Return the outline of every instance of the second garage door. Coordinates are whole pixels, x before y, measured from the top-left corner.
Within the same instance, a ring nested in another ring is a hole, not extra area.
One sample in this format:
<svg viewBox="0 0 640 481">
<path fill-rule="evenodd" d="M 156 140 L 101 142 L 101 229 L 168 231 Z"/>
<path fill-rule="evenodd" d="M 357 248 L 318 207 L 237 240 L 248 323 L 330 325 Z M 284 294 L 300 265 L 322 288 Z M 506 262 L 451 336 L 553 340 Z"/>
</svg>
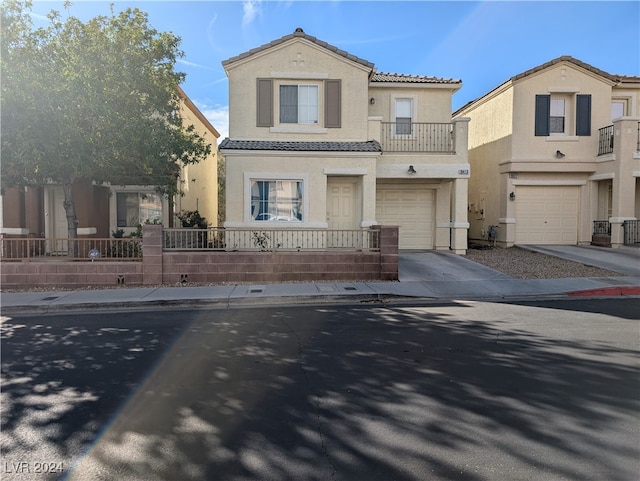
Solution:
<svg viewBox="0 0 640 481">
<path fill-rule="evenodd" d="M 434 243 L 434 231 L 435 225 L 434 221 L 435 201 L 434 190 L 421 188 L 417 186 L 407 186 L 379 185 L 377 189 L 376 202 L 376 221 L 382 225 L 399 225 L 399 249 L 433 249 Z"/>
<path fill-rule="evenodd" d="M 519 186 L 517 190 L 516 211 L 516 244 L 566 244 L 573 245 L 577 244 L 579 188 L 572 186 Z"/>
</svg>

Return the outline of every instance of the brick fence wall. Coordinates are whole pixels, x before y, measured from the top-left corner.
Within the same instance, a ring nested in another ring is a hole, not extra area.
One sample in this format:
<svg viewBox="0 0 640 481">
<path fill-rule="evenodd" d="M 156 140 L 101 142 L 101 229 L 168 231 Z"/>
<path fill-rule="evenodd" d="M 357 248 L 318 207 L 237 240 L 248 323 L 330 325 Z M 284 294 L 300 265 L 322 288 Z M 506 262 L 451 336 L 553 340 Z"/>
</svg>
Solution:
<svg viewBox="0 0 640 481">
<path fill-rule="evenodd" d="M 148 225 L 143 228 L 143 262 L 98 261 L 66 261 L 62 260 L 19 262 L 2 262 L 0 276 L 1 289 L 23 289 L 36 287 L 67 288 L 127 286 L 173 285 L 184 282 L 191 283 L 250 283 L 373 280 L 383 280 L 390 281 L 398 279 L 398 228 L 391 226 L 377 226 L 380 231 L 380 252 L 346 252 L 334 251 L 312 252 L 277 252 L 163 251 L 163 239 L 162 226 Z"/>
</svg>

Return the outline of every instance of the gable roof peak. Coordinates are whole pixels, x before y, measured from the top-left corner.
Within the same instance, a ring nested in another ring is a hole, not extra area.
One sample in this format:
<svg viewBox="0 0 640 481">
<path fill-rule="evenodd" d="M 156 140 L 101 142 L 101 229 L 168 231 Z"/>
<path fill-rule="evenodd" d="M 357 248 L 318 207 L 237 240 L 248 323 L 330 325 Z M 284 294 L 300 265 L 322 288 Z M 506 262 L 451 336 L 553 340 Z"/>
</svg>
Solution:
<svg viewBox="0 0 640 481">
<path fill-rule="evenodd" d="M 222 62 L 223 68 L 233 63 L 269 49 L 284 43 L 294 38 L 303 39 L 310 42 L 335 54 L 373 70 L 375 65 L 368 61 L 351 54 L 315 37 L 305 33 L 301 27 L 297 27 L 293 33 L 284 36 L 240 54 L 223 61 Z"/>
<path fill-rule="evenodd" d="M 619 81 L 619 76 L 606 72 L 569 55 L 563 55 L 537 66 L 523 72 L 512 77 L 510 80 L 514 81 L 528 76 L 532 74 L 561 63 L 570 63 L 576 66 L 578 66 L 584 69 L 609 80 L 615 82 Z"/>
</svg>

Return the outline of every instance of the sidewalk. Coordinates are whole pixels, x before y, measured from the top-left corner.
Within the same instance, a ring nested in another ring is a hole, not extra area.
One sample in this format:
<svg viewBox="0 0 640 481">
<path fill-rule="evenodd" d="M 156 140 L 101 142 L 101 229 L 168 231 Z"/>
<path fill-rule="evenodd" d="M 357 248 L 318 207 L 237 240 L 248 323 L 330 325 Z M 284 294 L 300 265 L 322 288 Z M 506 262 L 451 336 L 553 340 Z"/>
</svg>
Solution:
<svg viewBox="0 0 640 481">
<path fill-rule="evenodd" d="M 261 306 L 267 304 L 333 303 L 376 302 L 411 300 L 511 300 L 524 298 L 582 296 L 611 297 L 625 295 L 640 296 L 640 249 L 612 252 L 608 249 L 572 246 L 526 246 L 534 250 L 610 269 L 628 275 L 617 277 L 588 278 L 534 279 L 526 280 L 510 278 L 492 269 L 481 266 L 455 254 L 430 252 L 424 254 L 428 259 L 429 272 L 425 272 L 423 281 L 411 276 L 409 280 L 398 282 L 322 282 L 252 285 L 227 285 L 221 286 L 121 288 L 94 290 L 6 293 L 0 293 L 0 311 L 2 315 L 57 312 L 90 309 L 143 309 L 185 306 L 200 307 Z"/>
</svg>

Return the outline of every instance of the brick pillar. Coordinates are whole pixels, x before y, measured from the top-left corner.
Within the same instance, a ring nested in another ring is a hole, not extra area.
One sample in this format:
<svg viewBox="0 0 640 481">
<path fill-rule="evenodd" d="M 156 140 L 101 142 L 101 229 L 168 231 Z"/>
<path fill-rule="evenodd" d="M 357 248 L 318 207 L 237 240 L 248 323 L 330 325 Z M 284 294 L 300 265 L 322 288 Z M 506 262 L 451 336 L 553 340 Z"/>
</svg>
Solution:
<svg viewBox="0 0 640 481">
<path fill-rule="evenodd" d="M 398 254 L 399 232 L 399 226 L 373 226 L 380 231 L 380 265 L 381 269 L 380 276 L 380 280 L 398 280 Z"/>
<path fill-rule="evenodd" d="M 163 225 L 143 225 L 143 285 L 155 285 L 162 284 L 163 280 Z"/>
</svg>

